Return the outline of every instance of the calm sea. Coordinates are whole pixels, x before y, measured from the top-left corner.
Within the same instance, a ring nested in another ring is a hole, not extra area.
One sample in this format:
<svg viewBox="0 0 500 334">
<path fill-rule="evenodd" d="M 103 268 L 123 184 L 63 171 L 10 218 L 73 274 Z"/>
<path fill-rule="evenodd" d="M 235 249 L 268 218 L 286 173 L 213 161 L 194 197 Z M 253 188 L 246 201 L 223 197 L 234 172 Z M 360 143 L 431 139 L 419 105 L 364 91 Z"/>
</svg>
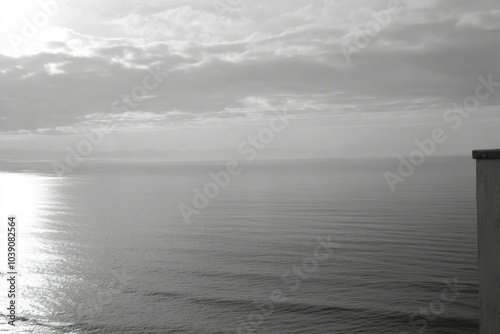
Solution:
<svg viewBox="0 0 500 334">
<path fill-rule="evenodd" d="M 429 333 L 478 333 L 478 288 L 474 161 L 467 157 L 430 159 L 392 193 L 382 174 L 387 170 L 394 171 L 399 163 L 394 159 L 353 159 L 261 162 L 243 166 L 243 171 L 187 225 L 179 212 L 180 203 L 191 204 L 194 188 L 201 189 L 210 180 L 209 173 L 224 169 L 224 163 L 190 163 L 144 162 L 84 163 L 71 174 L 63 177 L 53 177 L 49 162 L 0 162 L 0 212 L 18 215 L 18 278 L 17 319 L 15 329 L 7 324 L 6 223 L 2 223 L 0 304 L 1 308 L 0 331 L 16 333 L 187 333 L 205 334 L 226 333 L 366 333 L 374 334 Z"/>
</svg>

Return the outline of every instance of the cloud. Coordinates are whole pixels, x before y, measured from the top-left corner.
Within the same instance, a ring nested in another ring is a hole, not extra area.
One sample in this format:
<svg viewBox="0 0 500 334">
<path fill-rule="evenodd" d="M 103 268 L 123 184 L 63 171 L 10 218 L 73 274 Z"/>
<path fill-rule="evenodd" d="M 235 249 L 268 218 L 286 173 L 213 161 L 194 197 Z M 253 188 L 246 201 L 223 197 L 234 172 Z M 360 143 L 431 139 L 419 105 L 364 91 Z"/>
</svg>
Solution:
<svg viewBox="0 0 500 334">
<path fill-rule="evenodd" d="M 467 26 L 467 25 L 484 30 L 495 30 L 500 28 L 500 9 L 488 11 L 467 12 L 459 15 L 457 25 L 462 25 Z"/>
<path fill-rule="evenodd" d="M 0 55 L 0 131 L 37 131 L 44 134 L 85 124 L 108 129 L 111 122 L 119 129 L 171 126 L 199 122 L 254 121 L 285 100 L 302 101 L 290 113 L 295 117 L 319 117 L 323 115 L 358 113 L 369 115 L 410 112 L 422 115 L 443 111 L 453 102 L 460 102 L 476 88 L 478 76 L 492 73 L 495 80 L 500 81 L 497 63 L 500 52 L 499 6 L 491 1 L 455 4 L 444 1 L 405 2 L 405 9 L 359 54 L 354 55 L 352 64 L 347 63 L 339 46 L 341 41 L 351 34 L 350 27 L 361 26 L 373 18 L 373 13 L 387 8 L 388 1 L 363 1 L 343 2 L 292 0 L 284 2 L 244 1 L 241 6 L 221 16 L 208 2 L 196 1 L 126 1 L 124 5 L 114 0 L 104 6 L 94 0 L 68 8 L 67 14 L 74 22 L 60 18 L 65 27 L 52 27 L 35 52 L 16 58 Z M 160 85 L 125 110 L 117 113 L 116 104 L 129 102 L 136 87 L 142 85 L 150 70 L 161 67 L 166 74 Z M 89 16 L 80 21 L 71 14 L 79 8 Z M 485 102 L 485 106 L 499 106 L 500 94 Z"/>
</svg>

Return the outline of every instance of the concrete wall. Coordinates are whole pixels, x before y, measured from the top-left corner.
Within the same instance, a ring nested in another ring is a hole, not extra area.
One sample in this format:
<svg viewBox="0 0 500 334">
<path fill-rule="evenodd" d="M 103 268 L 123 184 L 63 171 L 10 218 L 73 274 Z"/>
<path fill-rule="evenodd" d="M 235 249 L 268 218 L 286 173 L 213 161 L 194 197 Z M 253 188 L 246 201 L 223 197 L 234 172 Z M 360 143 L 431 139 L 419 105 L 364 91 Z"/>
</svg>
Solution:
<svg viewBox="0 0 500 334">
<path fill-rule="evenodd" d="M 500 333 L 500 151 L 494 150 L 492 151 L 474 151 L 474 157 L 477 161 L 477 193 L 478 227 L 479 269 L 480 311 L 480 334 L 496 334 Z"/>
</svg>

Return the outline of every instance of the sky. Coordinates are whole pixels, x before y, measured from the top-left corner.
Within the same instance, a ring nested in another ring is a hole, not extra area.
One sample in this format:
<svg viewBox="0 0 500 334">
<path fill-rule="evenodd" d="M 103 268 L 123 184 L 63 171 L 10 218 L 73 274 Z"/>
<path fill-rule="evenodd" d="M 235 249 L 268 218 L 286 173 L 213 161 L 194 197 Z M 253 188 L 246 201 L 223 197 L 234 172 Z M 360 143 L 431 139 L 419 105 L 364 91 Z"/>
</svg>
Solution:
<svg viewBox="0 0 500 334">
<path fill-rule="evenodd" d="M 84 133 L 101 132 L 105 138 L 95 150 L 237 150 L 241 143 L 279 121 L 280 127 L 265 144 L 266 148 L 311 152 L 326 156 L 366 156 L 409 155 L 416 147 L 416 141 L 428 140 L 436 129 L 443 129 L 447 140 L 436 144 L 436 154 L 469 154 L 473 148 L 500 148 L 500 3 L 496 0 L 465 1 L 293 0 L 35 0 L 12 1 L 0 0 L 0 149 L 61 150 L 78 142 Z"/>
</svg>

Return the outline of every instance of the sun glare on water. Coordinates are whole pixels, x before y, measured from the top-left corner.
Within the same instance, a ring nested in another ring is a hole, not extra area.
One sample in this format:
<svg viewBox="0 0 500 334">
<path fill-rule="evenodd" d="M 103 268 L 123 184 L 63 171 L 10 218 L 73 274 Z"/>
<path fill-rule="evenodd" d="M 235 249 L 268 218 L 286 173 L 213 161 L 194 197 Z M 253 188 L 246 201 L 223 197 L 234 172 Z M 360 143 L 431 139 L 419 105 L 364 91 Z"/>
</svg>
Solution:
<svg viewBox="0 0 500 334">
<path fill-rule="evenodd" d="M 13 214 L 22 216 L 26 219 L 32 220 L 35 215 L 36 207 L 40 197 L 42 196 L 43 186 L 39 177 L 31 175 L 23 174 L 8 173 L 6 174 L 0 174 L 0 212 L 5 215 Z"/>
<path fill-rule="evenodd" d="M 43 238 L 43 231 L 45 223 L 41 218 L 41 212 L 50 206 L 52 194 L 47 183 L 48 178 L 35 175 L 16 173 L 0 173 L 0 237 L 0 246 L 3 251 L 0 261 L 0 270 L 3 277 L 8 271 L 7 250 L 8 217 L 16 216 L 15 235 L 15 270 L 18 275 L 18 292 L 16 296 L 20 306 L 18 315 L 23 316 L 24 312 L 34 313 L 31 306 L 33 302 L 30 291 L 44 284 L 39 275 L 34 275 L 33 270 L 46 263 L 45 252 L 41 251 L 47 247 Z M 2 294 L 0 301 L 5 306 L 7 296 Z M 5 282 L 1 282 L 2 291 L 6 291 Z"/>
</svg>

